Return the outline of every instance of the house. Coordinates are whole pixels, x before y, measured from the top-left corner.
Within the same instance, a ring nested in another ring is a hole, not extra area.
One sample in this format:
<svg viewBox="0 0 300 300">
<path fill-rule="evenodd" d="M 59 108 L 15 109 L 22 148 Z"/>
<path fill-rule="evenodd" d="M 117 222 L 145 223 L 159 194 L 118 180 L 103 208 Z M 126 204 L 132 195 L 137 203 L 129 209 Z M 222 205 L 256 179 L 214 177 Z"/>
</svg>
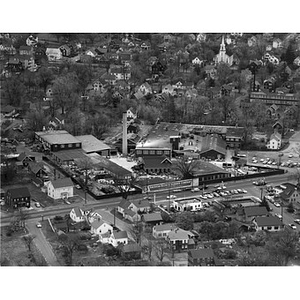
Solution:
<svg viewBox="0 0 300 300">
<path fill-rule="evenodd" d="M 278 48 L 282 48 L 283 44 L 282 46 L 282 40 L 278 38 L 277 38 L 273 40 L 272 47 L 276 49 Z"/>
<path fill-rule="evenodd" d="M 252 36 L 252 37 L 248 39 L 247 43 L 249 47 L 253 47 L 256 43 L 257 42 L 257 38 L 254 36 Z"/>
<path fill-rule="evenodd" d="M 126 259 L 141 259 L 141 256 L 142 250 L 141 246 L 136 243 L 127 243 L 129 244 L 125 244 L 121 249 L 121 255 Z"/>
<path fill-rule="evenodd" d="M 286 184 L 282 184 L 286 187 L 279 195 L 282 199 L 291 203 L 300 203 L 300 185 L 296 185 L 289 183 L 284 183 Z"/>
<path fill-rule="evenodd" d="M 199 65 L 203 64 L 203 61 L 201 60 L 197 57 L 193 59 L 192 62 L 193 65 Z"/>
<path fill-rule="evenodd" d="M 124 244 L 124 245 L 128 244 L 128 236 L 126 231 L 113 231 L 110 236 L 109 241 L 109 243 L 115 247 L 116 247 L 120 244 Z"/>
<path fill-rule="evenodd" d="M 30 206 L 31 195 L 27 187 L 19 187 L 21 188 L 16 188 L 8 189 L 5 196 L 5 203 L 10 207 L 15 209 L 18 208 L 25 207 L 29 208 Z"/>
<path fill-rule="evenodd" d="M 142 199 L 144 200 L 131 200 L 128 208 L 135 212 L 136 213 L 145 213 L 149 212 L 151 208 L 148 200 Z"/>
<path fill-rule="evenodd" d="M 281 148 L 282 142 L 282 137 L 280 133 L 276 132 L 274 132 L 270 137 L 270 139 L 267 145 L 267 148 L 270 149 L 275 150 L 279 150 Z"/>
<path fill-rule="evenodd" d="M 28 164 L 28 170 L 32 172 L 37 178 L 44 178 L 48 176 L 47 172 L 44 170 L 43 165 L 42 163 L 38 163 L 31 161 L 29 161 Z"/>
<path fill-rule="evenodd" d="M 57 47 L 53 46 L 52 48 L 51 46 L 46 48 L 46 55 L 49 61 L 57 61 L 62 59 L 62 54 L 61 50 Z"/>
<path fill-rule="evenodd" d="M 188 266 L 214 266 L 216 265 L 215 260 L 216 259 L 214 254 L 213 249 L 209 248 L 204 248 L 202 249 L 193 249 L 188 251 Z"/>
<path fill-rule="evenodd" d="M 137 118 L 137 113 L 132 109 L 134 108 L 129 108 L 129 110 L 128 108 L 126 112 L 127 116 L 127 120 L 129 120 L 127 121 L 134 120 Z"/>
<path fill-rule="evenodd" d="M 220 159 L 225 159 L 226 153 L 226 142 L 220 137 L 216 134 L 209 134 L 204 137 L 203 137 L 201 146 L 200 157 L 204 157 L 204 158 L 213 160 Z"/>
<path fill-rule="evenodd" d="M 101 79 L 106 83 L 110 85 L 115 85 L 117 80 L 116 76 L 113 74 L 105 74 L 101 76 Z"/>
<path fill-rule="evenodd" d="M 37 45 L 38 41 L 38 37 L 33 37 L 35 36 L 31 35 L 26 39 L 26 45 L 31 47 Z"/>
<path fill-rule="evenodd" d="M 294 64 L 299 67 L 300 67 L 300 56 L 298 56 L 294 59 L 293 64 Z"/>
<path fill-rule="evenodd" d="M 59 47 L 59 48 L 61 52 L 63 57 L 69 57 L 71 54 L 71 48 L 67 45 L 66 44 Z"/>
<path fill-rule="evenodd" d="M 154 238 L 166 238 L 169 232 L 174 228 L 175 228 L 175 225 L 171 223 L 166 223 L 168 224 L 155 225 L 152 229 L 152 234 Z"/>
<path fill-rule="evenodd" d="M 113 226 L 112 226 L 109 224 L 100 219 L 99 220 L 95 220 L 95 221 L 91 223 L 91 233 L 94 234 L 100 235 L 101 234 L 112 233 L 113 231 Z"/>
<path fill-rule="evenodd" d="M 48 125 L 48 129 L 58 130 L 62 130 L 65 123 L 64 119 L 61 119 L 57 117 L 52 117 L 49 121 Z"/>
<path fill-rule="evenodd" d="M 124 67 L 114 67 L 110 69 L 110 74 L 115 76 L 116 80 L 129 80 L 131 76 L 131 74 L 130 70 Z"/>
<path fill-rule="evenodd" d="M 278 217 L 274 216 L 268 216 L 266 217 L 256 217 L 253 221 L 254 226 L 257 231 L 262 230 L 274 231 L 278 231 L 284 228 L 284 224 L 282 222 Z"/>
<path fill-rule="evenodd" d="M 280 119 L 278 120 L 274 123 L 272 127 L 273 127 L 275 133 L 276 132 L 282 133 L 283 129 L 283 121 L 284 120 Z"/>
<path fill-rule="evenodd" d="M 120 203 L 118 204 L 117 209 L 118 212 L 123 215 L 124 213 L 124 211 L 126 208 L 127 210 L 130 204 L 130 202 L 126 199 L 122 199 Z"/>
<path fill-rule="evenodd" d="M 28 163 L 33 161 L 33 157 L 31 157 L 24 152 L 22 152 L 17 158 L 17 160 L 23 164 L 23 166 L 28 166 Z"/>
<path fill-rule="evenodd" d="M 86 220 L 85 215 L 82 209 L 78 207 L 73 208 L 70 212 L 70 217 L 73 221 L 77 223 L 82 222 Z"/>
<path fill-rule="evenodd" d="M 63 199 L 73 197 L 73 187 L 74 185 L 71 179 L 69 178 L 60 178 L 62 179 L 57 179 L 49 182 L 48 186 L 47 187 L 47 195 L 52 198 L 56 200 L 57 199 Z"/>
<path fill-rule="evenodd" d="M 228 127 L 226 130 L 226 134 L 225 138 L 227 147 L 230 148 L 240 149 L 244 139 L 244 128 L 242 127 Z"/>
<path fill-rule="evenodd" d="M 19 54 L 22 55 L 27 55 L 31 56 L 33 54 L 32 47 L 28 46 L 22 46 L 24 45 L 20 46 L 19 50 Z"/>
<path fill-rule="evenodd" d="M 177 227 L 172 229 L 172 230 L 168 232 L 166 239 L 170 244 L 171 248 L 175 251 L 179 251 L 183 250 L 194 249 L 195 247 L 195 243 L 194 238 L 193 240 L 194 235 L 192 232 L 184 230 L 180 228 Z"/>
<path fill-rule="evenodd" d="M 3 117 L 7 117 L 8 118 L 13 116 L 16 112 L 16 108 L 10 105 L 6 105 L 2 107 L 1 108 L 1 113 L 5 116 Z"/>
<path fill-rule="evenodd" d="M 196 37 L 196 41 L 198 42 L 202 42 L 206 40 L 206 34 L 204 33 L 199 33 Z"/>
<path fill-rule="evenodd" d="M 143 165 L 143 169 L 148 173 L 167 173 L 171 171 L 172 162 L 171 161 L 168 157 L 164 156 L 144 156 L 141 160 L 141 164 Z"/>
<path fill-rule="evenodd" d="M 129 124 L 127 128 L 127 133 L 132 134 L 130 133 L 137 134 L 139 130 L 139 126 L 136 124 Z"/>
<path fill-rule="evenodd" d="M 96 51 L 93 49 L 88 49 L 85 53 L 85 55 L 92 56 L 90 57 L 94 58 L 98 55 Z"/>
<path fill-rule="evenodd" d="M 254 218 L 259 217 L 264 217 L 269 216 L 269 213 L 265 206 L 249 206 L 243 208 L 244 214 L 244 221 L 252 221 Z"/>
<path fill-rule="evenodd" d="M 203 207 L 202 201 L 197 199 L 187 199 L 189 200 L 179 201 L 173 201 L 173 207 L 178 211 L 190 211 L 195 212 L 201 210 Z"/>
<path fill-rule="evenodd" d="M 123 214 L 122 214 L 124 218 L 125 219 L 126 219 L 133 223 L 137 222 L 141 220 L 141 216 L 135 211 L 131 210 L 133 209 L 126 208 L 125 210 L 124 208 Z"/>
<path fill-rule="evenodd" d="M 207 76 L 212 79 L 215 79 L 217 72 L 216 68 L 214 68 L 216 67 L 212 65 L 208 65 L 204 67 L 204 70 Z"/>
<path fill-rule="evenodd" d="M 163 221 L 162 217 L 160 212 L 154 212 L 152 213 L 148 213 L 143 215 L 142 218 L 143 222 L 147 225 L 151 226 L 161 224 Z"/>
<path fill-rule="evenodd" d="M 150 47 L 149 43 L 145 42 L 143 42 L 140 46 L 141 49 L 144 50 L 149 50 L 151 46 Z"/>
<path fill-rule="evenodd" d="M 152 89 L 150 85 L 148 84 L 150 83 L 145 82 L 147 83 L 143 83 L 138 89 L 138 91 L 139 91 L 145 96 L 152 93 Z"/>
</svg>

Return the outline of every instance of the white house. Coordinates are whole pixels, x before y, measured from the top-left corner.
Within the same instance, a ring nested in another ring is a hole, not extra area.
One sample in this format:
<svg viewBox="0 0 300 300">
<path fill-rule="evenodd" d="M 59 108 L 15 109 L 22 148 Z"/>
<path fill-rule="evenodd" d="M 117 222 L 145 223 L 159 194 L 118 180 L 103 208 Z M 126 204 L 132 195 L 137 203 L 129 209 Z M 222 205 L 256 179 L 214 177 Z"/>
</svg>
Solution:
<svg viewBox="0 0 300 300">
<path fill-rule="evenodd" d="M 72 197 L 73 197 L 73 183 L 70 178 L 61 178 L 63 179 L 59 179 L 51 181 L 50 181 L 47 187 L 47 195 L 52 198 L 55 199 L 66 199 Z"/>
<path fill-rule="evenodd" d="M 257 230 L 278 231 L 283 229 L 284 228 L 284 224 L 282 222 L 278 217 L 274 216 L 268 216 L 266 217 L 257 217 L 253 220 L 256 230 Z"/>
<path fill-rule="evenodd" d="M 152 93 L 152 89 L 150 85 L 146 82 L 147 83 L 144 83 L 140 86 L 138 90 L 145 96 Z"/>
<path fill-rule="evenodd" d="M 181 211 L 185 211 L 189 210 L 194 212 L 199 210 L 204 207 L 203 206 L 202 201 L 201 201 L 197 199 L 189 199 L 191 200 L 186 200 L 178 202 L 174 201 L 173 202 L 173 206 L 176 210 Z"/>
<path fill-rule="evenodd" d="M 175 225 L 173 224 L 167 223 L 169 224 L 163 224 L 154 226 L 152 230 L 152 234 L 154 237 L 155 238 L 166 238 L 168 234 L 171 230 L 175 228 Z"/>
<path fill-rule="evenodd" d="M 128 208 L 135 212 L 136 213 L 140 212 L 144 213 L 149 212 L 151 208 L 150 209 L 150 204 L 148 200 L 133 200 L 129 202 L 131 203 L 130 204 Z"/>
<path fill-rule="evenodd" d="M 267 148 L 270 149 L 277 150 L 281 148 L 282 140 L 281 134 L 277 132 L 275 132 L 270 136 L 270 140 L 268 144 L 267 143 Z"/>
<path fill-rule="evenodd" d="M 127 113 L 127 120 L 131 119 L 134 120 L 137 118 L 137 114 L 133 112 L 133 109 L 131 108 L 129 108 L 126 113 Z"/>
<path fill-rule="evenodd" d="M 91 223 L 91 228 L 90 230 L 92 234 L 98 234 L 96 235 L 105 234 L 108 232 L 111 233 L 113 232 L 113 227 L 109 224 L 105 222 L 100 219 L 96 220 Z"/>
<path fill-rule="evenodd" d="M 78 222 L 83 222 L 85 220 L 85 216 L 84 212 L 78 207 L 73 208 L 70 212 L 70 218 L 75 222 L 80 223 Z"/>
<path fill-rule="evenodd" d="M 46 49 L 46 54 L 48 58 L 49 61 L 56 61 L 62 59 L 62 53 L 60 49 L 58 48 L 50 48 L 50 47 Z"/>
<path fill-rule="evenodd" d="M 203 63 L 204 62 L 197 57 L 193 59 L 192 62 L 193 65 L 199 65 Z"/>
<path fill-rule="evenodd" d="M 169 84 L 165 86 L 163 86 L 162 91 L 163 94 L 167 94 L 174 95 L 176 94 L 176 91 L 174 91 L 174 87 L 170 84 Z"/>
</svg>

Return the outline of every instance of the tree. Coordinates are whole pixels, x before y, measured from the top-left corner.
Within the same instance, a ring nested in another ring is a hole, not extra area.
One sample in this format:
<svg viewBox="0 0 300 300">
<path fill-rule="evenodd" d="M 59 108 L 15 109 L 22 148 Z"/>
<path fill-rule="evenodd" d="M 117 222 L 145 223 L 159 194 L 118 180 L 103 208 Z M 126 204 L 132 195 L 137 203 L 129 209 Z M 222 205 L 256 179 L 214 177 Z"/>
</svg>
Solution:
<svg viewBox="0 0 300 300">
<path fill-rule="evenodd" d="M 198 161 L 189 161 L 187 157 L 181 157 L 183 158 L 179 158 L 173 163 L 172 168 L 174 171 L 180 175 L 181 179 L 189 179 L 193 178 L 195 172 L 199 169 L 200 165 L 200 162 Z"/>
<path fill-rule="evenodd" d="M 67 265 L 72 266 L 73 264 L 73 255 L 75 250 L 78 246 L 81 243 L 77 234 L 71 234 L 65 235 L 67 234 L 61 234 L 58 240 L 61 245 L 63 253 L 64 258 L 65 256 L 65 261 Z"/>
<path fill-rule="evenodd" d="M 127 199 L 130 193 L 130 191 L 133 187 L 134 189 L 134 184 L 136 181 L 135 177 L 125 178 L 117 176 L 113 176 L 113 183 L 114 185 L 119 191 L 120 192 L 123 199 Z"/>
<path fill-rule="evenodd" d="M 31 248 L 33 241 L 36 236 L 29 234 L 24 236 L 23 235 L 23 240 L 25 243 L 27 247 L 30 254 L 31 254 L 32 248 Z"/>
<path fill-rule="evenodd" d="M 217 67 L 217 80 L 220 85 L 221 86 L 228 83 L 229 78 L 231 73 L 231 69 L 230 68 L 227 64 L 223 63 L 219 63 Z"/>
<path fill-rule="evenodd" d="M 52 70 L 45 66 L 42 66 L 37 72 L 37 81 L 40 87 L 43 88 L 44 93 L 46 93 L 47 87 L 51 84 L 54 79 L 54 75 Z"/>
<path fill-rule="evenodd" d="M 182 212 L 176 215 L 175 219 L 176 225 L 180 228 L 184 230 L 192 230 L 193 228 L 194 222 L 193 215 L 191 212 L 185 211 L 187 212 Z"/>
<path fill-rule="evenodd" d="M 299 238 L 297 233 L 288 229 L 289 228 L 285 228 L 283 231 L 279 232 L 271 238 L 271 239 L 267 244 L 266 246 L 272 258 L 274 258 L 274 263 L 277 265 L 283 266 L 287 266 L 290 260 L 299 254 Z"/>
<path fill-rule="evenodd" d="M 73 73 L 68 73 L 65 75 L 61 75 L 54 80 L 52 89 L 53 91 L 53 100 L 55 104 L 61 108 L 61 113 L 64 114 L 66 109 L 66 108 L 70 109 L 77 105 L 79 103 L 73 100 L 78 100 L 78 94 L 76 94 L 77 87 L 78 85 L 78 81 L 77 76 Z"/>
<path fill-rule="evenodd" d="M 48 118 L 46 118 L 43 111 L 41 110 L 31 110 L 33 111 L 29 111 L 26 115 L 26 121 L 27 119 L 26 127 L 33 132 L 42 131 L 44 126 L 46 126 L 48 122 Z"/>
<path fill-rule="evenodd" d="M 3 87 L 3 92 L 4 96 L 8 99 L 8 104 L 15 106 L 21 106 L 24 101 L 24 100 L 26 93 L 26 89 L 24 85 L 20 80 L 20 76 L 12 76 L 11 78 L 7 78 L 4 80 Z"/>
<path fill-rule="evenodd" d="M 211 238 L 211 236 L 213 228 L 213 223 L 212 223 L 208 221 L 203 221 L 200 226 L 199 230 L 198 230 L 201 235 L 205 238 L 203 239 L 210 240 Z"/>
<path fill-rule="evenodd" d="M 166 251 L 168 247 L 167 242 L 163 239 L 158 239 L 160 240 L 156 240 L 154 244 L 154 253 L 157 258 L 161 263 L 166 255 Z"/>
</svg>

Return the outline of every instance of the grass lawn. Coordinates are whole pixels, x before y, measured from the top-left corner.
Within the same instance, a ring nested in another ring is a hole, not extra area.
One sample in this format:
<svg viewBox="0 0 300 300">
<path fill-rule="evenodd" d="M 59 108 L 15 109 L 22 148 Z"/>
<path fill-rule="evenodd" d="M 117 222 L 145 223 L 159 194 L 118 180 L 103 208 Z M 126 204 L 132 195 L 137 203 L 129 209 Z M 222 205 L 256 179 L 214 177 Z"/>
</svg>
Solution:
<svg viewBox="0 0 300 300">
<path fill-rule="evenodd" d="M 5 265 L 16 266 L 43 266 L 47 265 L 43 257 L 36 247 L 34 243 L 32 243 L 32 251 L 35 261 L 35 262 L 31 260 L 29 256 L 29 252 L 27 247 L 23 240 L 23 236 L 27 234 L 26 230 L 14 233 L 10 236 L 6 236 L 6 227 L 2 227 L 1 234 L 1 265 L 5 260 Z"/>
</svg>

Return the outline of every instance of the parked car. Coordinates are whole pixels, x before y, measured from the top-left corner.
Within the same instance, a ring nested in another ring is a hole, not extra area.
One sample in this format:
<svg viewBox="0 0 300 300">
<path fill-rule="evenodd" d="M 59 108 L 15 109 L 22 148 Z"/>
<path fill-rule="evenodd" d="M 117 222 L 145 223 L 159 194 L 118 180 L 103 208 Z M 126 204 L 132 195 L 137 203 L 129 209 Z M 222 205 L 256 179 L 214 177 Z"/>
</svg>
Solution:
<svg viewBox="0 0 300 300">
<path fill-rule="evenodd" d="M 39 202 L 36 202 L 35 205 L 37 208 L 40 208 L 41 206 Z"/>
<path fill-rule="evenodd" d="M 42 225 L 38 222 L 36 225 L 37 228 L 42 228 Z"/>
<path fill-rule="evenodd" d="M 275 214 L 275 216 L 279 218 L 281 220 L 284 218 L 279 214 Z"/>
<path fill-rule="evenodd" d="M 293 229 L 293 230 L 297 230 L 297 228 L 295 224 L 291 223 L 290 225 L 289 223 L 289 227 Z"/>
<path fill-rule="evenodd" d="M 81 189 L 81 186 L 78 184 L 76 184 L 75 187 L 77 189 Z"/>
<path fill-rule="evenodd" d="M 295 223 L 300 225 L 300 219 L 295 219 L 294 221 Z"/>
<path fill-rule="evenodd" d="M 276 202 L 274 202 L 274 206 L 279 207 L 280 207 L 280 203 Z"/>
<path fill-rule="evenodd" d="M 195 188 L 191 189 L 191 192 L 199 192 L 201 190 L 198 188 Z"/>
<path fill-rule="evenodd" d="M 174 199 L 178 198 L 174 195 L 170 195 L 165 198 L 169 199 Z"/>
</svg>

